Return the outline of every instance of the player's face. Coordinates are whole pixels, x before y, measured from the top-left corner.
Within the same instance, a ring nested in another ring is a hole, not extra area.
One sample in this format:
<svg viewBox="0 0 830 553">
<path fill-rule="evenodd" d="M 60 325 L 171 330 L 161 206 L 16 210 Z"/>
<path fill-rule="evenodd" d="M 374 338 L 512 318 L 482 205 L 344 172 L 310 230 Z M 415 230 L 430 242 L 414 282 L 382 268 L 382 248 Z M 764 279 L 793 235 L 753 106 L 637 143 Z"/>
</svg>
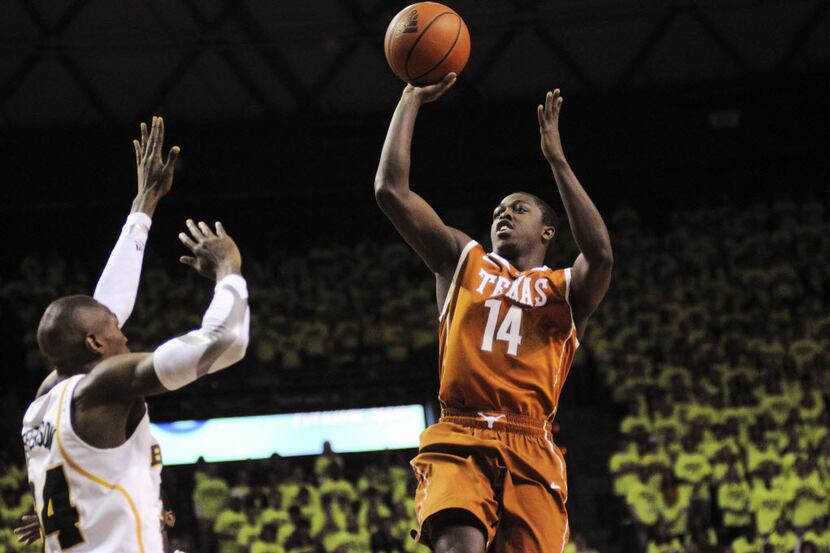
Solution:
<svg viewBox="0 0 830 553">
<path fill-rule="evenodd" d="M 491 227 L 491 240 L 495 252 L 501 254 L 510 254 L 525 251 L 535 243 L 542 240 L 542 234 L 545 228 L 542 212 L 530 196 L 520 193 L 515 193 L 504 198 L 494 211 Z"/>
<path fill-rule="evenodd" d="M 106 357 L 130 352 L 127 346 L 127 339 L 119 327 L 117 318 L 109 309 L 103 308 L 100 313 L 100 317 L 95 334 L 98 341 L 104 345 L 103 355 Z"/>
</svg>

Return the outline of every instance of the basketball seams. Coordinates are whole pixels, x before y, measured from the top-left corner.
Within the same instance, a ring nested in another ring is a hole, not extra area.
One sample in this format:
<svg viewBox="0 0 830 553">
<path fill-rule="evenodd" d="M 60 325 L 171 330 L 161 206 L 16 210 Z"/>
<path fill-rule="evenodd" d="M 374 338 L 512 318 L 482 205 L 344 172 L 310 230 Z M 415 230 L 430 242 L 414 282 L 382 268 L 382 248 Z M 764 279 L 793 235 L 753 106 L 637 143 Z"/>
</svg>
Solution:
<svg viewBox="0 0 830 553">
<path fill-rule="evenodd" d="M 392 21 L 389 26 L 389 29 L 386 34 L 384 44 L 385 56 L 390 65 L 394 73 L 400 77 L 399 68 L 395 67 L 393 60 L 392 51 L 394 32 L 388 32 L 396 27 L 403 16 L 409 12 L 402 11 Z"/>
<path fill-rule="evenodd" d="M 416 80 L 422 78 L 441 66 L 452 53 L 460 38 L 463 26 L 464 25 L 460 17 L 456 14 L 455 14 L 458 20 L 458 27 L 456 35 L 452 43 L 442 58 L 432 67 L 427 71 L 416 77 L 412 80 Z M 426 33 L 426 28 L 425 30 L 421 36 Z M 415 47 L 413 44 L 413 51 Z"/>
<path fill-rule="evenodd" d="M 434 16 L 419 34 L 418 36 L 410 48 L 405 59 L 403 70 L 410 82 L 416 80 L 409 74 L 409 65 L 412 54 L 421 40 L 426 34 L 431 26 L 441 17 L 449 14 L 456 15 L 455 12 L 449 11 L 444 11 Z M 421 77 L 429 73 L 428 72 L 418 76 Z M 452 51 L 451 47 L 448 53 Z M 454 48 L 455 43 L 454 41 L 453 46 Z M 433 67 L 430 71 L 434 69 Z"/>
</svg>

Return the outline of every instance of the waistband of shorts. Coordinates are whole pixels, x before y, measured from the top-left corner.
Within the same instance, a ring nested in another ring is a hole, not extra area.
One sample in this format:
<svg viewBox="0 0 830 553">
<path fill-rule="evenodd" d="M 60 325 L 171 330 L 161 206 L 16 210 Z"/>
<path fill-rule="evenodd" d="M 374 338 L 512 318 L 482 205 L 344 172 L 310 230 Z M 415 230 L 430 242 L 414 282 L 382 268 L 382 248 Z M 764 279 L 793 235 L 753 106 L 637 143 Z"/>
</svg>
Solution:
<svg viewBox="0 0 830 553">
<path fill-rule="evenodd" d="M 447 422 L 469 427 L 511 432 L 540 437 L 551 431 L 552 423 L 549 419 L 539 419 L 509 412 L 485 410 L 478 411 L 443 408 L 439 422 Z"/>
</svg>

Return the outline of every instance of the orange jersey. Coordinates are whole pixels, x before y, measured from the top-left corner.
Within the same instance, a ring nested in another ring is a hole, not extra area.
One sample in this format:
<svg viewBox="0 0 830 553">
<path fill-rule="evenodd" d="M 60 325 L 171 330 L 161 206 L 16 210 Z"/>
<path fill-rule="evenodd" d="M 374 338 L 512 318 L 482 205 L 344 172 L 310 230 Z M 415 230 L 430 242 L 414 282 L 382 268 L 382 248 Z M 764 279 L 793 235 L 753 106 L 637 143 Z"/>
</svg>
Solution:
<svg viewBox="0 0 830 553">
<path fill-rule="evenodd" d="M 506 411 L 538 419 L 552 419 L 556 412 L 560 393 L 568 373 L 578 342 L 569 299 L 570 269 L 554 270 L 544 266 L 520 272 L 498 254 L 486 252 L 480 244 L 471 240 L 462 252 L 440 316 L 439 337 L 440 399 L 442 407 L 466 410 Z"/>
</svg>

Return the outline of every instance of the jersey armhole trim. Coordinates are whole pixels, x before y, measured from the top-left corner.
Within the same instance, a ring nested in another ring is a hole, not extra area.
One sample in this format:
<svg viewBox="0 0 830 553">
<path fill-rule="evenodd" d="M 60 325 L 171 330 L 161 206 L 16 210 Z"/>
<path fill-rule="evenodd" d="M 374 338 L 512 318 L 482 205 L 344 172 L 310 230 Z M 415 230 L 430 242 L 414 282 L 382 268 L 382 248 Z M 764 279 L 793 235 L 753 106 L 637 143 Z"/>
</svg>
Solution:
<svg viewBox="0 0 830 553">
<path fill-rule="evenodd" d="M 573 309 L 570 298 L 570 294 L 572 274 L 572 267 L 564 268 L 565 292 L 565 300 L 569 307 L 570 315 L 572 323 L 572 331 L 576 350 L 580 344 L 577 334 L 573 312 Z"/>
<path fill-rule="evenodd" d="M 471 249 L 478 244 L 475 240 L 470 240 L 463 249 L 461 253 L 453 276 L 449 286 L 442 310 L 439 316 L 439 322 L 443 320 L 453 297 L 460 272 L 465 263 Z"/>
</svg>

